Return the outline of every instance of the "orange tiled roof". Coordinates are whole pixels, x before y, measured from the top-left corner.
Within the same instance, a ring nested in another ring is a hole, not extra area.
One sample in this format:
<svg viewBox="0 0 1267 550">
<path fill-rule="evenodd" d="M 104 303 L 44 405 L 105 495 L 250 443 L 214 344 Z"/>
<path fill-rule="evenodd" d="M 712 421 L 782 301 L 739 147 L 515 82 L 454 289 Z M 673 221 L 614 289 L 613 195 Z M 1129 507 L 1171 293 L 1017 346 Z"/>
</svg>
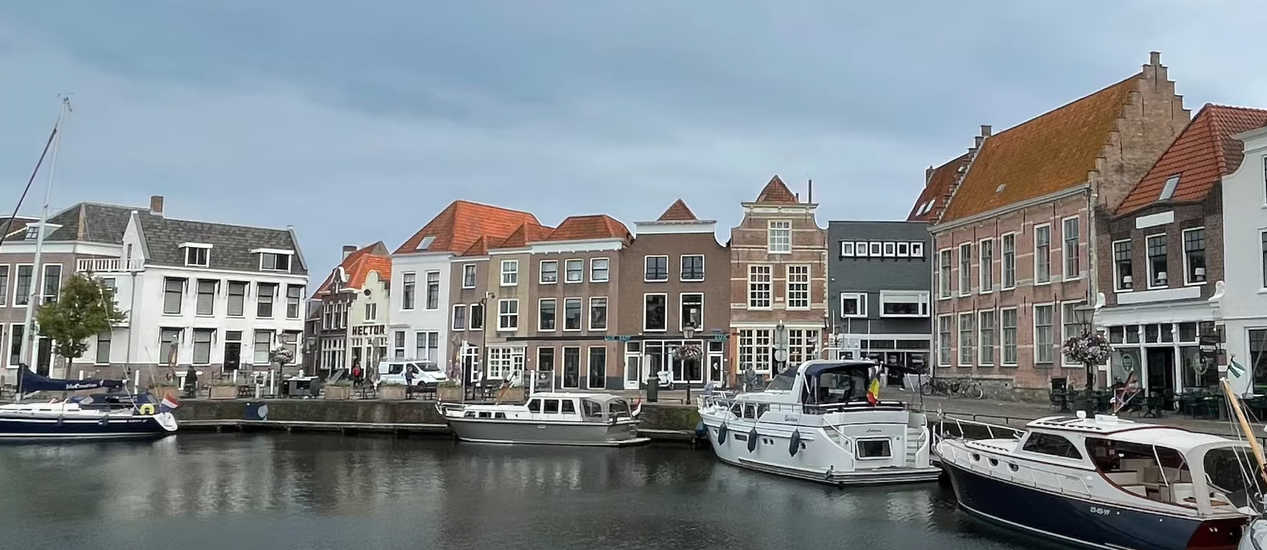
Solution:
<svg viewBox="0 0 1267 550">
<path fill-rule="evenodd" d="M 907 221 L 935 221 L 948 203 L 953 186 L 963 174 L 971 158 L 971 153 L 967 153 L 936 168 L 927 177 L 926 185 L 908 216 Z"/>
<path fill-rule="evenodd" d="M 489 248 L 523 248 L 534 242 L 539 242 L 547 239 L 553 229 L 551 228 L 534 223 L 525 223 L 518 228 L 497 245 Z"/>
<path fill-rule="evenodd" d="M 682 199 L 677 199 L 656 221 L 698 221 L 697 217 L 689 208 Z"/>
<path fill-rule="evenodd" d="M 1116 125 L 1131 92 L 1137 90 L 1138 74 L 1092 94 L 987 138 L 940 219 L 943 223 L 973 216 L 1004 206 L 1050 194 L 1086 182 Z"/>
<path fill-rule="evenodd" d="M 767 184 L 760 193 L 755 202 L 762 203 L 789 203 L 794 204 L 798 202 L 797 198 L 776 174 Z"/>
<path fill-rule="evenodd" d="M 389 281 L 391 272 L 391 261 L 384 243 L 380 241 L 351 252 L 340 264 L 349 279 L 347 286 L 351 288 L 361 288 L 370 272 L 377 271 L 381 280 Z M 314 296 L 320 296 L 328 293 L 333 282 L 333 272 L 320 286 Z"/>
<path fill-rule="evenodd" d="M 1267 110 L 1206 104 L 1191 121 L 1149 171 L 1134 187 L 1116 211 L 1116 215 L 1126 215 L 1160 202 L 1198 202 L 1204 200 L 1222 177 L 1237 170 L 1243 158 L 1243 144 L 1231 136 L 1247 131 L 1267 126 Z M 1169 199 L 1162 201 L 1161 194 L 1167 181 L 1175 176 L 1179 177 Z"/>
<path fill-rule="evenodd" d="M 627 240 L 632 237 L 630 232 L 624 224 L 607 215 L 585 215 L 581 216 L 572 216 L 565 219 L 545 240 L 550 241 L 590 240 L 595 239 L 611 239 L 618 238 Z"/>
<path fill-rule="evenodd" d="M 533 214 L 464 200 L 458 200 L 453 202 L 397 249 L 394 254 L 417 252 L 418 247 L 426 237 L 435 237 L 425 251 L 438 251 L 456 253 L 463 253 L 468 249 L 482 236 L 488 235 L 500 237 L 507 236 L 525 223 L 538 224 L 537 220 Z"/>
</svg>

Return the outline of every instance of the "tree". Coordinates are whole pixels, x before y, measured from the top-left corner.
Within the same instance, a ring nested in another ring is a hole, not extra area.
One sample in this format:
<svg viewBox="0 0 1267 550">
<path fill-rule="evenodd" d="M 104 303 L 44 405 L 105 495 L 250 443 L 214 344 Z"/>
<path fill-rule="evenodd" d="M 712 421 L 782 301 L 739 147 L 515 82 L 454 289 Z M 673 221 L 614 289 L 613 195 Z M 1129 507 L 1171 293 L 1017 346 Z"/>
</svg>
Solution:
<svg viewBox="0 0 1267 550">
<path fill-rule="evenodd" d="M 67 359 L 67 371 L 74 359 L 82 356 L 88 347 L 88 338 L 110 330 L 113 324 L 122 321 L 126 316 L 115 307 L 112 291 L 89 273 L 76 273 L 64 283 L 57 300 L 41 305 L 37 311 L 36 318 L 41 335 L 50 338 L 55 344 L 54 352 Z"/>
</svg>

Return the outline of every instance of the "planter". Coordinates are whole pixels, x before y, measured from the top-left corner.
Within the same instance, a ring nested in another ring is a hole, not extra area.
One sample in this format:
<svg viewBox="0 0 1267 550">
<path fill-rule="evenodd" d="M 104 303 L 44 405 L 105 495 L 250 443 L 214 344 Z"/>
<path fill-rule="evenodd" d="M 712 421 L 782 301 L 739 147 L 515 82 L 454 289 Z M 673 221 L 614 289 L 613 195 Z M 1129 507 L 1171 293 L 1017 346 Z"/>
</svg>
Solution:
<svg viewBox="0 0 1267 550">
<path fill-rule="evenodd" d="M 238 396 L 238 385 L 214 385 L 210 387 L 210 399 L 236 399 Z"/>
<path fill-rule="evenodd" d="M 353 386 L 326 385 L 324 388 L 323 398 L 329 400 L 346 400 L 351 399 Z"/>
<path fill-rule="evenodd" d="M 498 390 L 493 394 L 496 401 L 503 403 L 521 403 L 525 402 L 525 388 L 521 387 L 512 387 L 502 390 Z"/>
<path fill-rule="evenodd" d="M 438 400 L 448 402 L 458 402 L 463 400 L 464 395 L 463 388 L 458 386 L 447 387 L 443 386 L 438 388 L 437 389 L 437 396 Z"/>
<path fill-rule="evenodd" d="M 406 396 L 406 387 L 402 385 L 381 385 L 378 391 L 380 399 L 387 400 L 404 400 Z"/>
</svg>

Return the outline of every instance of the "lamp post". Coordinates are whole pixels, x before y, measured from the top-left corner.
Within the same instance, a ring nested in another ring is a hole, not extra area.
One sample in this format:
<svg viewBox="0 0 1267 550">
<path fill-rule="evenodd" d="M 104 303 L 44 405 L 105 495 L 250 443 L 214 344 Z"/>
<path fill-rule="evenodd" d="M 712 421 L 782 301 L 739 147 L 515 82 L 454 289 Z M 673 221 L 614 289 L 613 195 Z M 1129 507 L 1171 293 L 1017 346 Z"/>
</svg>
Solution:
<svg viewBox="0 0 1267 550">
<path fill-rule="evenodd" d="M 692 340 L 695 334 L 695 328 L 693 323 L 688 323 L 683 329 L 684 342 L 683 347 L 691 345 L 690 340 Z M 690 380 L 689 376 L 686 376 L 685 385 L 685 397 L 684 402 L 689 404 L 691 395 Z M 697 362 L 702 360 L 703 356 L 701 352 L 700 356 L 695 358 Z M 682 372 L 686 372 L 685 368 Z"/>
<path fill-rule="evenodd" d="M 1084 304 L 1074 307 L 1075 320 L 1082 328 L 1082 334 L 1078 337 L 1082 345 L 1079 349 L 1098 349 L 1099 344 L 1093 321 L 1095 308 Z M 1092 392 L 1094 388 L 1094 369 L 1099 362 L 1088 355 L 1081 357 L 1085 370 L 1086 384 L 1084 409 L 1088 418 L 1094 417 L 1095 409 L 1095 404 L 1092 398 Z M 1070 347 L 1067 342 L 1066 348 Z"/>
</svg>

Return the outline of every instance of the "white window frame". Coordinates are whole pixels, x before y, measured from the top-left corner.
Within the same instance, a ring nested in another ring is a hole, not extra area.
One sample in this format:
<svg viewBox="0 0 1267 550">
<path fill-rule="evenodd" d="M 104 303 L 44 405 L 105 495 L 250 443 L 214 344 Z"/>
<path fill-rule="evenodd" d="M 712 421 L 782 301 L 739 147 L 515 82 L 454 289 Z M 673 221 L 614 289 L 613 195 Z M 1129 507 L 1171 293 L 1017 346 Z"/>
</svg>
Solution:
<svg viewBox="0 0 1267 550">
<path fill-rule="evenodd" d="M 509 299 L 498 299 L 498 331 L 512 332 L 519 330 L 518 316 L 519 318 L 519 301 L 516 297 Z M 513 305 L 513 312 L 503 312 L 503 305 Z M 511 327 L 505 322 L 513 318 L 515 326 Z"/>
<path fill-rule="evenodd" d="M 401 310 L 410 311 L 416 309 L 417 293 L 417 289 L 416 272 L 404 272 L 402 275 Z"/>
<path fill-rule="evenodd" d="M 1057 362 L 1055 355 L 1056 336 L 1055 327 L 1055 302 L 1047 302 L 1045 303 L 1033 303 L 1031 309 L 1031 320 L 1033 351 L 1033 363 L 1036 365 L 1055 365 Z M 1046 361 L 1040 361 L 1039 351 L 1042 347 L 1039 343 L 1038 334 L 1039 326 L 1037 322 L 1037 312 L 1039 308 L 1050 308 L 1051 312 L 1050 319 L 1052 333 L 1051 338 L 1052 342 L 1046 346 L 1053 355 Z"/>
<path fill-rule="evenodd" d="M 487 305 L 482 303 L 470 303 L 468 308 L 467 327 L 467 331 L 483 331 L 487 320 Z M 478 317 L 474 315 L 477 305 L 479 309 L 480 316 L 478 316 L 480 323 L 478 329 L 471 323 Z"/>
<path fill-rule="evenodd" d="M 1134 272 L 1136 271 L 1134 261 L 1134 248 L 1132 238 L 1114 240 L 1110 244 L 1110 258 L 1112 265 L 1114 280 L 1114 289 L 1116 293 L 1130 292 L 1134 290 L 1135 281 Z M 1122 275 L 1117 257 L 1117 245 L 1121 243 L 1127 243 L 1130 247 L 1130 252 L 1128 260 L 1131 266 L 1132 275 L 1131 288 L 1123 288 Z"/>
<path fill-rule="evenodd" d="M 840 312 L 841 318 L 849 318 L 864 319 L 868 317 L 867 304 L 867 294 L 856 292 L 842 292 L 840 295 Z M 856 314 L 846 314 L 844 304 L 848 301 L 856 301 Z"/>
<path fill-rule="evenodd" d="M 563 321 L 562 331 L 567 332 L 578 332 L 583 330 L 586 325 L 586 314 L 588 313 L 585 307 L 585 301 L 579 297 L 565 297 L 563 300 L 562 315 L 560 316 Z M 576 328 L 567 328 L 567 313 L 569 303 L 577 305 L 579 320 Z"/>
<path fill-rule="evenodd" d="M 1170 273 L 1166 271 L 1167 277 L 1167 281 L 1165 285 L 1157 285 L 1157 277 L 1161 272 L 1155 272 L 1152 257 L 1149 249 L 1151 240 L 1161 238 L 1166 248 L 1166 265 L 1168 270 L 1170 251 L 1169 243 L 1167 240 L 1167 234 L 1163 232 L 1145 236 L 1145 258 L 1148 276 L 1147 289 L 1161 289 L 1168 288 L 1171 282 Z"/>
<path fill-rule="evenodd" d="M 559 280 L 559 264 L 558 260 L 541 260 L 539 263 L 539 271 L 538 284 L 558 284 Z M 547 264 L 552 264 L 554 268 L 554 281 L 549 281 L 543 278 L 547 271 L 545 268 Z"/>
<path fill-rule="evenodd" d="M 586 278 L 586 261 L 582 258 L 571 258 L 565 260 L 563 264 L 563 280 L 564 284 L 580 284 L 585 282 Z M 572 271 L 571 266 L 580 263 L 578 270 L 580 276 L 575 280 L 569 280 L 569 275 Z"/>
<path fill-rule="evenodd" d="M 930 314 L 931 302 L 929 291 L 911 291 L 881 290 L 879 294 L 880 317 L 889 318 L 928 318 Z M 885 305 L 889 302 L 907 304 L 916 304 L 919 314 L 893 314 L 885 313 Z"/>
<path fill-rule="evenodd" d="M 34 264 L 17 263 L 13 265 L 13 269 L 11 273 L 13 292 L 12 299 L 10 307 L 19 308 L 27 307 L 34 298 L 36 291 L 41 283 L 34 270 Z M 20 273 L 23 267 L 30 269 L 30 285 L 27 291 L 26 299 L 27 303 L 23 304 L 20 299 L 23 296 L 19 292 L 19 287 Z M 8 353 L 7 348 L 5 353 Z"/>
<path fill-rule="evenodd" d="M 868 254 L 870 257 L 874 257 L 878 258 L 883 256 L 883 243 L 879 241 L 868 241 Z"/>
<path fill-rule="evenodd" d="M 681 331 L 686 327 L 685 302 L 685 297 L 699 297 L 698 303 L 700 312 L 699 317 L 699 326 L 694 327 L 698 331 L 702 331 L 704 325 L 705 301 L 705 294 L 702 292 L 684 292 L 679 294 L 679 306 L 678 310 L 679 324 L 679 331 Z"/>
<path fill-rule="evenodd" d="M 953 364 L 951 360 L 954 353 L 953 342 L 954 329 L 952 314 L 944 314 L 938 316 L 936 322 L 937 339 L 936 343 L 937 359 L 937 365 L 940 367 L 949 367 Z"/>
<path fill-rule="evenodd" d="M 998 309 L 997 321 L 996 323 L 998 335 L 999 361 L 1000 365 L 1014 367 L 1018 365 L 1019 361 L 1019 309 L 1016 307 Z M 1014 358 L 1010 363 L 1007 359 L 1007 345 L 1005 335 L 1006 328 L 1003 321 L 1006 312 L 1011 312 L 1015 320 L 1015 324 L 1012 328 L 1012 345 Z"/>
<path fill-rule="evenodd" d="M 839 253 L 840 257 L 855 257 L 855 241 L 839 241 Z"/>
<path fill-rule="evenodd" d="M 1204 233 L 1205 227 L 1201 226 L 1182 230 L 1180 236 L 1184 274 L 1184 286 L 1198 286 L 1206 284 L 1209 280 L 1208 236 Z M 1196 231 L 1203 231 L 1202 237 L 1203 245 L 1202 254 L 1206 262 L 1206 272 L 1204 281 L 1200 281 L 1190 280 L 1193 268 L 1191 267 L 1189 257 L 1189 251 L 1187 247 L 1187 234 Z"/>
<path fill-rule="evenodd" d="M 670 270 L 669 255 L 645 255 L 643 269 L 644 282 L 653 283 L 668 282 L 670 278 L 669 274 Z M 663 279 L 652 279 L 648 277 L 648 261 L 653 258 L 663 258 L 665 262 L 665 275 Z"/>
<path fill-rule="evenodd" d="M 896 242 L 885 242 L 882 244 L 883 248 L 882 255 L 885 257 L 896 257 Z"/>
<path fill-rule="evenodd" d="M 585 318 L 583 322 L 583 326 L 588 327 L 588 331 L 606 331 L 610 325 L 609 315 L 610 311 L 610 304 L 606 296 L 597 296 L 588 298 L 588 308 L 584 311 Z M 602 301 L 602 305 L 604 310 L 604 326 L 595 326 L 593 322 L 594 318 L 593 313 L 595 309 L 596 301 Z"/>
<path fill-rule="evenodd" d="M 284 272 L 288 273 L 292 271 L 294 258 L 292 251 L 273 250 L 257 250 L 252 251 L 259 254 L 259 271 Z M 275 267 L 265 267 L 262 259 L 269 255 L 276 257 L 284 256 L 287 257 L 287 269 L 278 269 Z"/>
<path fill-rule="evenodd" d="M 605 283 L 610 281 L 610 258 L 604 257 L 600 257 L 598 258 L 591 258 L 589 264 L 589 281 L 592 283 Z M 602 265 L 602 271 L 604 274 L 601 279 L 595 276 L 598 271 L 597 267 L 601 261 Z"/>
<path fill-rule="evenodd" d="M 812 267 L 808 264 L 788 264 L 785 268 L 785 309 L 795 311 L 803 311 L 810 310 L 812 305 L 811 295 L 812 279 Z M 804 306 L 793 306 L 793 284 L 804 284 Z M 793 269 L 804 269 L 804 282 L 793 281 Z"/>
<path fill-rule="evenodd" d="M 1267 290 L 1267 229 L 1259 229 L 1259 235 L 1260 251 L 1258 255 L 1260 264 L 1260 284 L 1262 290 Z M 1267 157 L 1265 157 L 1265 163 L 1267 163 Z"/>
<path fill-rule="evenodd" d="M 854 256 L 863 258 L 870 257 L 868 247 L 868 243 L 865 241 L 856 241 L 854 249 Z"/>
<path fill-rule="evenodd" d="M 770 254 L 790 254 L 792 251 L 792 224 L 791 220 L 769 220 L 767 226 L 767 252 Z M 786 230 L 786 248 L 781 238 Z"/>
<path fill-rule="evenodd" d="M 452 308 L 450 324 L 452 330 L 457 331 L 465 331 L 469 325 L 469 310 L 466 304 L 455 304 Z M 462 311 L 462 323 L 460 326 L 457 322 L 458 318 L 457 312 Z"/>
<path fill-rule="evenodd" d="M 557 298 L 542 298 L 538 299 L 537 316 L 537 332 L 554 332 L 559 330 L 559 320 L 560 318 Z M 554 325 L 550 328 L 544 328 L 542 324 L 542 314 L 544 310 L 543 305 L 547 301 L 552 302 L 554 319 L 553 318 Z"/>
<path fill-rule="evenodd" d="M 910 257 L 924 258 L 924 243 L 916 241 L 917 242 L 910 242 Z"/>
<path fill-rule="evenodd" d="M 213 246 L 209 244 L 195 243 L 184 243 L 179 246 L 184 250 L 185 261 L 184 265 L 188 267 L 209 268 L 210 253 Z M 190 262 L 190 253 L 197 250 L 205 251 L 203 263 Z"/>
<path fill-rule="evenodd" d="M 959 296 L 970 296 L 972 293 L 972 273 L 971 269 L 972 261 L 972 242 L 962 243 L 958 246 L 958 261 L 959 275 L 958 279 L 959 287 Z"/>
<path fill-rule="evenodd" d="M 897 242 L 896 245 L 896 256 L 902 258 L 910 257 L 910 245 L 913 243 L 907 242 Z"/>
<path fill-rule="evenodd" d="M 1071 306 L 1075 308 L 1086 303 L 1086 300 L 1071 300 L 1059 302 L 1061 317 L 1061 337 L 1059 342 L 1063 348 L 1063 343 L 1070 338 L 1081 334 L 1071 334 L 1067 331 L 1069 324 L 1065 317 L 1066 313 L 1074 314 L 1071 312 L 1067 312 L 1066 308 Z M 1082 365 L 1069 359 L 1061 352 L 1061 364 L 1066 367 L 1081 367 Z"/>
<path fill-rule="evenodd" d="M 1061 220 L 1062 230 L 1062 281 L 1068 281 L 1077 280 L 1081 278 L 1081 244 L 1082 236 L 1080 215 L 1066 217 Z M 1069 240 L 1067 235 L 1070 221 L 1074 221 L 1074 226 L 1078 233 L 1073 245 L 1072 257 L 1070 254 L 1069 245 Z M 1073 273 L 1069 273 L 1072 266 Z M 1070 261 L 1075 265 L 1071 266 Z"/>
<path fill-rule="evenodd" d="M 999 239 L 1000 245 L 999 249 L 1000 263 L 1000 290 L 1011 290 L 1016 288 L 1017 280 L 1017 265 L 1016 232 L 1010 232 L 1000 235 Z M 1009 265 L 1007 254 L 1007 242 L 1011 240 L 1011 260 Z M 1011 280 L 1009 285 L 1007 273 L 1010 271 L 1011 275 Z"/>
<path fill-rule="evenodd" d="M 706 277 L 705 264 L 705 254 L 684 254 L 679 257 L 679 278 L 681 282 L 700 282 L 704 281 Z M 686 264 L 685 259 L 689 257 L 693 258 L 697 257 L 700 259 L 701 275 L 699 278 L 686 278 L 683 272 Z"/>
<path fill-rule="evenodd" d="M 432 270 L 425 273 L 424 302 L 424 310 L 429 311 L 435 311 L 439 310 L 444 299 L 442 291 L 441 276 L 441 272 Z M 436 296 L 434 305 L 430 302 L 431 295 L 431 291 L 433 284 L 435 288 Z M 431 279 L 434 275 L 434 281 Z"/>
<path fill-rule="evenodd" d="M 1034 224 L 1034 232 L 1032 245 L 1033 249 L 1033 286 L 1041 286 L 1051 284 L 1052 276 L 1052 272 L 1050 263 L 1051 239 L 1052 232 L 1050 223 Z M 1045 229 L 1047 238 L 1046 251 L 1045 255 L 1039 254 L 1039 235 L 1041 229 Z M 1045 256 L 1045 261 L 1043 264 L 1046 268 L 1045 281 L 1040 278 L 1039 258 Z"/>
<path fill-rule="evenodd" d="M 953 294 L 953 269 L 954 253 L 953 248 L 943 248 L 938 251 L 936 270 L 937 268 L 938 300 L 950 299 Z"/>
<path fill-rule="evenodd" d="M 994 272 L 995 240 L 992 238 L 987 238 L 977 241 L 978 277 L 978 294 L 988 294 L 993 292 L 994 286 Z M 988 247 L 989 253 L 988 258 L 985 253 Z"/>
<path fill-rule="evenodd" d="M 512 287 L 518 285 L 518 260 L 502 260 L 500 264 L 499 281 L 501 287 Z"/>
<path fill-rule="evenodd" d="M 478 281 L 478 273 L 476 264 L 463 264 L 463 271 L 462 288 L 465 289 L 476 288 Z M 467 271 L 471 271 L 471 284 L 467 286 Z"/>
<path fill-rule="evenodd" d="M 995 366 L 995 353 L 998 348 L 999 335 L 998 320 L 998 315 L 995 309 L 983 309 L 976 312 L 977 317 L 975 327 L 977 339 L 977 364 L 980 366 Z M 991 319 L 989 349 L 989 355 L 986 354 L 986 345 L 985 333 L 981 320 L 987 316 Z"/>
<path fill-rule="evenodd" d="M 642 329 L 643 333 L 650 332 L 658 333 L 667 332 L 669 324 L 668 321 L 668 307 L 670 303 L 668 300 L 668 293 L 659 292 L 661 293 L 644 293 L 642 304 Z M 647 321 L 647 299 L 652 296 L 659 296 L 663 298 L 664 308 L 664 328 L 656 329 L 652 328 L 648 328 Z"/>
<path fill-rule="evenodd" d="M 750 264 L 748 268 L 746 305 L 748 310 L 771 310 L 773 307 L 773 266 L 769 264 Z M 765 300 L 765 305 L 754 305 L 754 295 L 759 292 L 757 285 L 764 286 Z M 763 275 L 767 279 L 763 282 L 755 280 Z"/>
<path fill-rule="evenodd" d="M 975 343 L 977 338 L 976 321 L 976 314 L 972 311 L 958 313 L 957 333 L 959 347 L 956 366 L 961 367 L 970 367 L 974 365 L 977 358 L 976 355 Z M 964 330 L 964 322 L 965 318 L 969 321 L 967 344 L 965 347 Z"/>
</svg>

